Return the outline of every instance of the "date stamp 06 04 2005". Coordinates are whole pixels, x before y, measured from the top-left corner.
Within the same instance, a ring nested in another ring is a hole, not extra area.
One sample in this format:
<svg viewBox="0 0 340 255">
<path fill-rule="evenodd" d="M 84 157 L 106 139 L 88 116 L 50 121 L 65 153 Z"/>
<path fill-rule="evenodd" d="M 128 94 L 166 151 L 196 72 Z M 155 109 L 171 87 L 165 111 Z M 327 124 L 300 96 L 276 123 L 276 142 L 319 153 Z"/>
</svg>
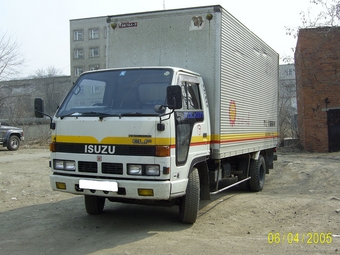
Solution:
<svg viewBox="0 0 340 255">
<path fill-rule="evenodd" d="M 328 232 L 319 232 L 321 233 L 316 232 L 296 233 L 288 232 L 290 233 L 269 232 L 267 238 L 269 244 L 285 244 L 283 243 L 292 244 L 299 244 L 297 243 L 304 244 L 331 244 L 333 240 L 333 237 L 338 237 L 338 235 L 332 235 L 332 233 Z"/>
</svg>

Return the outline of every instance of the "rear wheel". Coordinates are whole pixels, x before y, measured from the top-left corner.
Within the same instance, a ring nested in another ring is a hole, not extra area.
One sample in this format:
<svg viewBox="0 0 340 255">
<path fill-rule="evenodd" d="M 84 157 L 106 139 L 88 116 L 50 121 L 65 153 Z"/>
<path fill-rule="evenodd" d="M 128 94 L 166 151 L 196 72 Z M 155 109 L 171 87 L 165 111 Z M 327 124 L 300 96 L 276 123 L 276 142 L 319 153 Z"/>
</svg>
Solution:
<svg viewBox="0 0 340 255">
<path fill-rule="evenodd" d="M 189 175 L 188 183 L 186 191 L 186 195 L 183 197 L 181 199 L 179 207 L 179 218 L 181 222 L 185 223 L 192 224 L 196 221 L 199 208 L 200 192 L 200 185 L 198 169 L 197 168 L 193 168 L 193 169 Z"/>
<path fill-rule="evenodd" d="M 250 175 L 251 179 L 249 181 L 249 186 L 251 191 L 257 192 L 262 190 L 264 186 L 266 170 L 266 166 L 264 157 L 261 154 L 258 159 L 259 160 L 252 160 L 251 162 L 250 171 Z"/>
<path fill-rule="evenodd" d="M 105 197 L 104 197 L 85 195 L 85 207 L 88 214 L 92 215 L 101 213 L 103 211 L 105 203 Z"/>
<path fill-rule="evenodd" d="M 15 135 L 11 135 L 9 139 L 7 147 L 9 151 L 10 150 L 12 151 L 14 150 L 18 150 L 20 145 L 20 139 Z"/>
</svg>

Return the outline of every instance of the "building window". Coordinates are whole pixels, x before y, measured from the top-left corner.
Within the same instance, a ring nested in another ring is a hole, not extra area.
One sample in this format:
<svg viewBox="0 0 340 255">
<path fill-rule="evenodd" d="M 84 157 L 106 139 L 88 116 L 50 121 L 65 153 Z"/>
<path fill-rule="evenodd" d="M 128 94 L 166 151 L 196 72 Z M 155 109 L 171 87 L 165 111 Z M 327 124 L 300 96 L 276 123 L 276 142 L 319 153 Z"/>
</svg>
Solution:
<svg viewBox="0 0 340 255">
<path fill-rule="evenodd" d="M 74 69 L 74 73 L 76 77 L 81 75 L 84 71 L 83 67 L 75 67 Z"/>
<path fill-rule="evenodd" d="M 89 29 L 89 38 L 92 39 L 98 39 L 99 37 L 99 29 L 97 28 L 93 29 Z"/>
<path fill-rule="evenodd" d="M 83 50 L 84 49 L 74 49 L 74 59 L 82 59 L 84 57 Z"/>
<path fill-rule="evenodd" d="M 93 65 L 89 66 L 89 70 L 92 70 L 90 71 L 94 70 L 98 70 L 100 66 L 98 63 L 97 65 Z"/>
<path fill-rule="evenodd" d="M 94 94 L 99 94 L 101 91 L 101 87 L 97 86 L 92 86 L 92 88 L 91 93 Z"/>
<path fill-rule="evenodd" d="M 74 30 L 74 41 L 78 41 L 83 40 L 83 30 Z"/>
<path fill-rule="evenodd" d="M 93 47 L 95 48 L 90 48 L 90 58 L 99 57 L 99 47 Z"/>
</svg>

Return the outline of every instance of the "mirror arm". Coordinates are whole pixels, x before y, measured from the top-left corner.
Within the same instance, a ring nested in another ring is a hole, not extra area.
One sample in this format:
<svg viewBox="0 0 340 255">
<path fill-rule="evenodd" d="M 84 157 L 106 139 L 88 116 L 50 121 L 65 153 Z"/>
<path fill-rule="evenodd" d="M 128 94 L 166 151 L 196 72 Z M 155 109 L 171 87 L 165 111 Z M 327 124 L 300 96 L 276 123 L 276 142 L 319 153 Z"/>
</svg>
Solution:
<svg viewBox="0 0 340 255">
<path fill-rule="evenodd" d="M 163 123 L 161 122 L 169 119 L 170 119 L 171 114 L 175 111 L 174 110 L 173 108 L 172 111 L 168 113 L 161 115 L 159 115 L 160 123 L 157 124 L 157 130 L 160 131 L 164 131 L 165 129 L 165 127 Z M 161 118 L 165 116 L 169 116 L 167 118 L 163 119 Z"/>
<path fill-rule="evenodd" d="M 36 109 L 35 110 L 36 112 L 41 113 L 41 114 L 50 118 L 50 129 L 53 129 L 54 131 L 55 127 L 55 123 L 52 122 L 53 118 L 49 115 L 43 112 L 39 111 Z"/>
</svg>

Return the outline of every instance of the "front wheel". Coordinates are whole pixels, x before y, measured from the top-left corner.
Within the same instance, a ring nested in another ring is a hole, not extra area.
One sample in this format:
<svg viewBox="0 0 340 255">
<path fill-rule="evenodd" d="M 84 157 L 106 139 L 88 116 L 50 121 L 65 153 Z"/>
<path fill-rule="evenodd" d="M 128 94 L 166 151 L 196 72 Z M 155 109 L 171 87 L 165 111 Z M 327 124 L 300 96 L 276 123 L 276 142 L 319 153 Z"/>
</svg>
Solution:
<svg viewBox="0 0 340 255">
<path fill-rule="evenodd" d="M 198 169 L 197 168 L 193 168 L 189 175 L 188 182 L 186 190 L 186 194 L 183 198 L 182 196 L 179 207 L 179 218 L 181 222 L 191 224 L 195 223 L 197 216 L 199 208 L 200 192 L 200 185 Z"/>
<path fill-rule="evenodd" d="M 252 160 L 251 162 L 250 171 L 250 175 L 251 179 L 249 181 L 250 190 L 256 192 L 260 191 L 263 189 L 265 180 L 266 168 L 265 160 L 263 156 L 261 154 L 258 159 L 259 160 Z"/>
<path fill-rule="evenodd" d="M 101 213 L 103 211 L 105 203 L 105 197 L 93 196 L 89 195 L 85 195 L 85 207 L 88 214 L 92 215 Z"/>
<path fill-rule="evenodd" d="M 13 150 L 18 150 L 20 145 L 20 139 L 15 135 L 11 135 L 9 139 L 8 145 L 7 146 L 8 150 L 15 151 Z"/>
</svg>

